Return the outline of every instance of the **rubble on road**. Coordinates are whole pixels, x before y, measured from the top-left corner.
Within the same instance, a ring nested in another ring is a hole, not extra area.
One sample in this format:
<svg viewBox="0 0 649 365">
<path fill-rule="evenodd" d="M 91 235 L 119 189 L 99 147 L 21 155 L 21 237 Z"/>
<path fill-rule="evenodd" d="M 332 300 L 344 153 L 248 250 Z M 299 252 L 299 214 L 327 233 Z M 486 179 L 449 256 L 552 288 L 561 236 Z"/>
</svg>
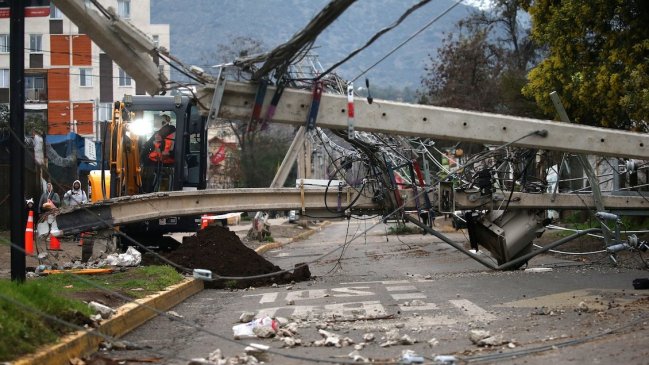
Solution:
<svg viewBox="0 0 649 365">
<path fill-rule="evenodd" d="M 167 259 L 181 266 L 194 269 L 203 269 L 210 270 L 215 276 L 246 277 L 267 274 L 281 271 L 281 269 L 259 255 L 253 250 L 245 246 L 237 235 L 227 228 L 218 226 L 209 226 L 193 236 L 185 238 L 178 249 L 166 255 Z M 277 283 L 289 283 L 294 280 L 293 274 L 287 272 L 270 277 L 232 281 L 218 280 L 205 282 L 207 288 L 225 288 L 227 283 L 227 288 L 247 288 L 251 286 L 257 287 Z"/>
</svg>

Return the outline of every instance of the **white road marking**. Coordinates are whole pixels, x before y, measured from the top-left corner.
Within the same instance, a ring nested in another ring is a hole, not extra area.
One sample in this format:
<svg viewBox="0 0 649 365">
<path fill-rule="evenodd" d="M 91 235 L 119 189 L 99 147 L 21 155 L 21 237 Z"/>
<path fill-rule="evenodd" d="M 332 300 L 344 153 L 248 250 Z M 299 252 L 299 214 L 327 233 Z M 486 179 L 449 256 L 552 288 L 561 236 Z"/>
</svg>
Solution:
<svg viewBox="0 0 649 365">
<path fill-rule="evenodd" d="M 340 316 L 376 316 L 385 315 L 386 311 L 382 304 L 378 301 L 365 301 L 361 302 L 355 302 L 341 303 L 322 305 L 309 305 L 287 306 L 260 309 L 256 317 L 267 315 L 273 317 L 279 312 L 288 312 L 294 317 L 309 317 L 315 314 L 323 315 L 327 317 Z"/>
<path fill-rule="evenodd" d="M 423 305 L 414 306 L 408 305 L 410 306 L 400 305 L 400 310 L 403 311 L 413 311 L 415 312 L 420 311 L 424 311 L 437 310 L 438 306 L 434 303 L 426 303 Z"/>
<path fill-rule="evenodd" d="M 458 300 L 449 300 L 449 302 L 457 308 L 464 312 L 474 319 L 481 321 L 492 321 L 496 319 L 496 317 L 485 310 L 478 306 L 474 303 L 468 300 L 464 299 L 460 299 Z"/>
<path fill-rule="evenodd" d="M 261 296 L 261 298 L 259 302 L 261 304 L 266 303 L 270 303 L 275 302 L 277 298 L 279 293 L 277 292 L 269 292 L 271 293 L 252 294 L 248 295 L 244 295 L 244 297 L 248 297 Z"/>
<path fill-rule="evenodd" d="M 403 285 L 399 286 L 386 286 L 386 290 L 389 291 L 416 291 L 417 289 L 415 286 L 411 285 Z"/>
<path fill-rule="evenodd" d="M 400 284 L 408 284 L 411 282 L 407 280 L 395 280 L 393 281 L 375 281 L 355 282 L 344 282 L 339 284 L 343 285 L 347 285 L 366 284 L 381 284 L 385 285 Z"/>
<path fill-rule="evenodd" d="M 398 300 L 417 299 L 421 299 L 426 298 L 426 295 L 422 293 L 396 293 L 394 294 L 390 294 L 394 300 Z"/>
</svg>

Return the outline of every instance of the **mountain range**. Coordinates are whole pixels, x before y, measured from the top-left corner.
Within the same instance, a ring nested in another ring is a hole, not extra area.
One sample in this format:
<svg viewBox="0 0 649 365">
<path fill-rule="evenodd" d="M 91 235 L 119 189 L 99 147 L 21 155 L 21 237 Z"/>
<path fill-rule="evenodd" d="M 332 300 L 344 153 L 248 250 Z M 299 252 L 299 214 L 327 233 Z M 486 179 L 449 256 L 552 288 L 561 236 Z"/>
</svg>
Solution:
<svg viewBox="0 0 649 365">
<path fill-rule="evenodd" d="M 223 61 L 217 53 L 218 45 L 228 45 L 237 37 L 248 37 L 260 41 L 266 50 L 272 49 L 288 40 L 299 31 L 327 4 L 327 0 L 151 0 L 151 23 L 170 23 L 171 40 L 170 52 L 187 64 L 208 68 Z M 368 77 L 372 84 L 382 88 L 418 88 L 426 66 L 442 44 L 445 34 L 452 32 L 457 21 L 467 16 L 474 7 L 460 4 L 452 0 L 433 0 L 410 15 L 397 27 L 384 35 L 369 47 L 335 70 L 339 75 L 348 80 L 356 78 L 364 71 L 370 69 L 362 78 Z M 318 37 L 312 49 L 318 56 L 323 68 L 327 68 L 367 42 L 378 31 L 394 23 L 406 10 L 420 1 L 412 0 L 359 0 L 353 4 Z M 374 67 L 370 67 L 403 43 L 400 48 Z M 419 34 L 406 43 L 407 38 L 421 30 Z M 172 78 L 179 79 L 179 75 L 172 73 Z"/>
</svg>

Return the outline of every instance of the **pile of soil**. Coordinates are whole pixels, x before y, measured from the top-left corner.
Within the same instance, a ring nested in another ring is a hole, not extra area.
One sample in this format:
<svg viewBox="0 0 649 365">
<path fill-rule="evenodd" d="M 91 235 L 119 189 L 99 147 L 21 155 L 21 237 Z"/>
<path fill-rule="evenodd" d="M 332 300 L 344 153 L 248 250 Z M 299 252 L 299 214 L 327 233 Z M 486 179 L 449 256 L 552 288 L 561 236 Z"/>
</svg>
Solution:
<svg viewBox="0 0 649 365">
<path fill-rule="evenodd" d="M 267 274 L 281 271 L 281 269 L 257 254 L 255 251 L 245 246 L 237 235 L 226 228 L 219 226 L 210 226 L 200 231 L 194 236 L 186 237 L 178 249 L 166 255 L 168 259 L 186 268 L 211 270 L 214 276 L 236 276 L 240 277 Z M 296 279 L 291 273 L 285 273 L 265 278 L 238 280 L 217 280 L 205 283 L 207 288 L 244 288 L 252 286 L 262 286 L 274 283 L 286 283 Z"/>
</svg>

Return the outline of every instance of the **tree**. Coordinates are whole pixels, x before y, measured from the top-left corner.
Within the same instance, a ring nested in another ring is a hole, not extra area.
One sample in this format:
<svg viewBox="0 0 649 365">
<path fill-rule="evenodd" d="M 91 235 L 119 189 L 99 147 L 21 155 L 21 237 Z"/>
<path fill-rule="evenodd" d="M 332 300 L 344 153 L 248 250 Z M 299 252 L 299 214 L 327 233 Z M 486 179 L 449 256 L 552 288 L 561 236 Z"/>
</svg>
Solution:
<svg viewBox="0 0 649 365">
<path fill-rule="evenodd" d="M 491 11 L 476 11 L 456 24 L 456 32 L 447 35 L 443 46 L 438 49 L 436 58 L 431 57 L 431 65 L 426 68 L 427 74 L 422 81 L 424 89 L 420 96 L 420 101 L 437 105 L 526 116 L 538 116 L 539 112 L 530 98 L 523 96 L 521 90 L 526 81 L 526 74 L 538 59 L 538 48 L 530 38 L 529 29 L 521 25 L 522 11 L 518 0 L 499 0 L 493 2 Z"/>
<path fill-rule="evenodd" d="M 532 35 L 537 42 L 547 47 L 548 57 L 529 73 L 529 82 L 524 89 L 525 95 L 534 97 L 544 112 L 550 115 L 556 114 L 548 94 L 553 91 L 558 92 L 570 117 L 577 123 L 627 129 L 643 121 L 649 113 L 649 26 L 649 2 L 642 0 L 564 0 L 559 2 L 552 0 L 525 0 L 525 5 L 532 17 Z"/>
</svg>

